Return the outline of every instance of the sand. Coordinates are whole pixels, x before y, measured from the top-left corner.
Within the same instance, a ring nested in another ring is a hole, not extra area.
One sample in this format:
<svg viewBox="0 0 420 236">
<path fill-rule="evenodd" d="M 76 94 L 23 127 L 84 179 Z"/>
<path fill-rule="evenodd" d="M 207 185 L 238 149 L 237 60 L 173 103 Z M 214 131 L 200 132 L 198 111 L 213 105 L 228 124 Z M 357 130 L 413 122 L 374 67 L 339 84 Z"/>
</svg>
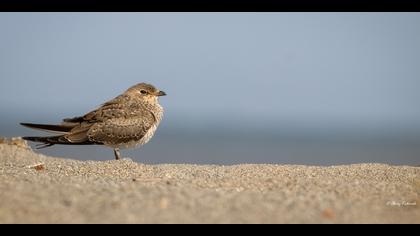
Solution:
<svg viewBox="0 0 420 236">
<path fill-rule="evenodd" d="M 420 223 L 420 167 L 400 166 L 393 166 L 382 164 L 361 164 L 325 167 L 298 165 L 289 165 L 247 164 L 230 166 L 177 164 L 143 165 L 130 160 L 84 161 L 50 157 L 35 153 L 18 140 L 6 142 L 1 139 L 0 150 L 0 223 Z"/>
</svg>

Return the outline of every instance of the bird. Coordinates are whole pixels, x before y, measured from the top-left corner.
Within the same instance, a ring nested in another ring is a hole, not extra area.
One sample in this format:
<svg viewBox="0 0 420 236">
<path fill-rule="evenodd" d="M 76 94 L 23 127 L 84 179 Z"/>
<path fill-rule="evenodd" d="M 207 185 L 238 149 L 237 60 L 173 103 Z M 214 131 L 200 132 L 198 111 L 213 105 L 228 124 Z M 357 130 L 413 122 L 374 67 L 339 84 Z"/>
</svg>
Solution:
<svg viewBox="0 0 420 236">
<path fill-rule="evenodd" d="M 159 103 L 159 97 L 167 94 L 163 91 L 159 90 L 151 84 L 143 83 L 138 83 L 113 99 L 104 103 L 96 109 L 81 116 L 63 119 L 59 125 L 49 124 L 19 123 L 24 126 L 57 134 L 53 136 L 35 137 L 22 137 L 22 139 L 34 142 L 38 142 L 37 148 L 39 149 L 52 146 L 57 144 L 64 145 L 102 145 L 113 148 L 116 161 L 121 159 L 120 149 L 127 148 L 132 148 L 146 144 L 153 136 L 163 117 L 164 109 Z"/>
</svg>

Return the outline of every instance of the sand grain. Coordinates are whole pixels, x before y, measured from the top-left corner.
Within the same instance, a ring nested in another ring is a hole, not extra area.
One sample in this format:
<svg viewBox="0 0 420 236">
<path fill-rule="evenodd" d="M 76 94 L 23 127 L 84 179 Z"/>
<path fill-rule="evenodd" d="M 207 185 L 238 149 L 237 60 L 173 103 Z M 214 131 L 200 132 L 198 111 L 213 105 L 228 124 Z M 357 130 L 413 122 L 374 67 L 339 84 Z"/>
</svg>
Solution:
<svg viewBox="0 0 420 236">
<path fill-rule="evenodd" d="M 81 161 L 49 157 L 37 154 L 21 145 L 8 144 L 0 144 L 0 223 L 420 223 L 420 167 L 394 166 L 379 164 L 362 164 L 325 167 L 290 165 L 240 165 L 228 166 L 206 165 L 143 165 L 129 160 L 115 161 Z"/>
</svg>

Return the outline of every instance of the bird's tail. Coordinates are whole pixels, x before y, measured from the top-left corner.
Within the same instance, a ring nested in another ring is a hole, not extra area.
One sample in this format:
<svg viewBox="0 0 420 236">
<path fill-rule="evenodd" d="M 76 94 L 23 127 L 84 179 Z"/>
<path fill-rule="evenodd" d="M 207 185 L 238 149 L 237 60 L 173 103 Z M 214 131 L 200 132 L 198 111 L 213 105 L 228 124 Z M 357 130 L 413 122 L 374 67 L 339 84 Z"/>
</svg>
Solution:
<svg viewBox="0 0 420 236">
<path fill-rule="evenodd" d="M 28 127 L 33 129 L 37 129 L 49 132 L 58 133 L 62 133 L 64 134 L 69 132 L 74 126 L 56 125 L 41 124 L 25 123 L 19 123 L 23 126 Z"/>
<path fill-rule="evenodd" d="M 56 136 L 40 137 L 22 137 L 22 139 L 35 142 L 41 143 L 36 146 L 37 149 L 41 149 L 47 147 L 52 146 L 55 144 L 71 144 L 68 140 L 64 138 L 64 134 L 66 134 L 70 131 L 72 127 L 70 127 L 59 125 L 38 124 L 28 123 L 19 123 L 22 125 L 30 128 L 37 129 L 49 132 L 58 133 L 63 134 L 61 135 Z"/>
<path fill-rule="evenodd" d="M 37 144 L 35 148 L 40 149 L 52 146 L 56 144 L 72 144 L 67 140 L 65 139 L 63 135 L 59 135 L 61 136 L 57 136 L 39 137 L 22 137 L 22 139 L 35 142 L 39 142 L 41 144 Z"/>
<path fill-rule="evenodd" d="M 41 143 L 36 146 L 38 150 L 39 149 L 55 145 L 55 144 L 76 145 L 102 144 L 94 142 L 88 140 L 86 133 L 88 126 L 80 128 L 77 132 L 71 133 L 76 124 L 60 125 L 34 124 L 28 123 L 21 123 L 21 125 L 31 128 L 51 132 L 58 133 L 61 135 L 41 137 L 37 136 L 27 137 L 22 137 L 22 139 L 26 140 Z"/>
</svg>

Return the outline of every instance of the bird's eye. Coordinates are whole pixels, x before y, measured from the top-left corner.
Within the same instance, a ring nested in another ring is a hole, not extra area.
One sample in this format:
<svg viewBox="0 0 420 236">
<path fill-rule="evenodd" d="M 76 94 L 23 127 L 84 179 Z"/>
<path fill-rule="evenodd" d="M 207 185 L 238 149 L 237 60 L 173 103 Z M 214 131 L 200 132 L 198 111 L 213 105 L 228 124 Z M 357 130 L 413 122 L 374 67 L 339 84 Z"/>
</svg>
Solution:
<svg viewBox="0 0 420 236">
<path fill-rule="evenodd" d="M 147 94 L 147 91 L 143 90 L 140 90 L 140 93 L 143 94 Z"/>
</svg>

